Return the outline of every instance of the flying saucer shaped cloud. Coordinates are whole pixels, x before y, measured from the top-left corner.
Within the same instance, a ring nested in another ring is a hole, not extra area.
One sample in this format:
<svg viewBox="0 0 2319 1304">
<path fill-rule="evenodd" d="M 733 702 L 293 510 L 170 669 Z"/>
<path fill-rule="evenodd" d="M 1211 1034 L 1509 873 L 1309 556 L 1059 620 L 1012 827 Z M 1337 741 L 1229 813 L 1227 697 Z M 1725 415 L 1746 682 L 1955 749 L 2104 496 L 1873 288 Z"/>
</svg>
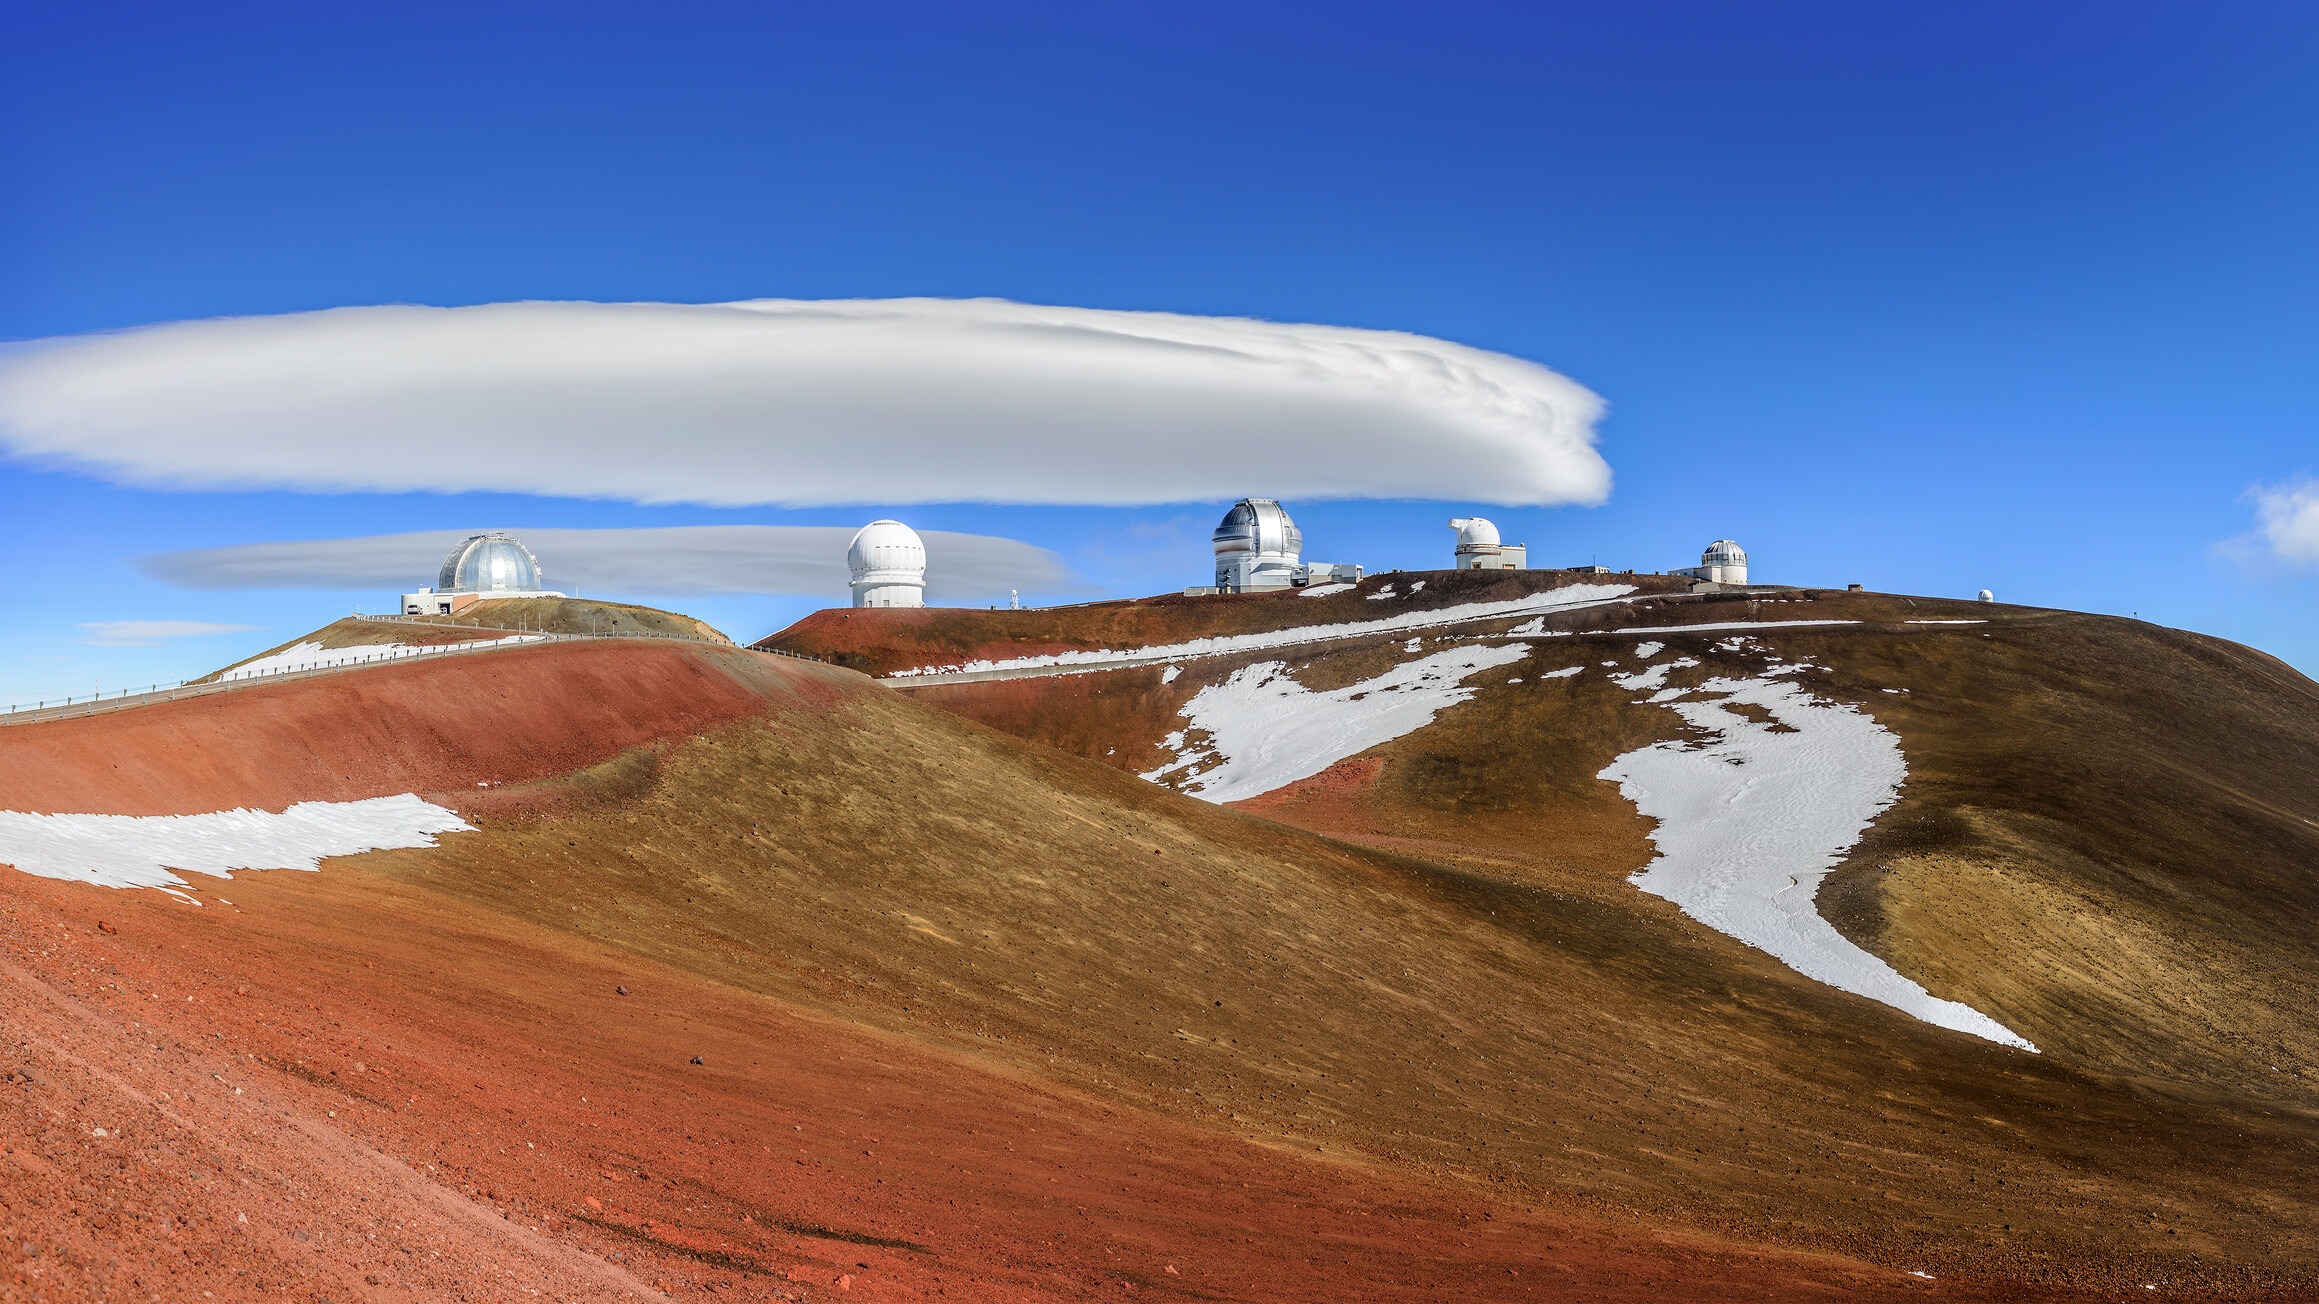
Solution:
<svg viewBox="0 0 2319 1304">
<path fill-rule="evenodd" d="M 20 459 L 150 488 L 487 492 L 726 506 L 983 502 L 1123 505 L 1220 499 L 1254 491 L 1291 498 L 1437 498 L 1511 505 L 1590 504 L 1607 496 L 1610 470 L 1595 448 L 1596 395 L 1538 363 L 1414 334 L 1241 319 L 1037 306 L 998 300 L 901 299 L 707 304 L 524 302 L 461 307 L 384 306 L 186 322 L 0 348 L 0 448 Z"/>
</svg>

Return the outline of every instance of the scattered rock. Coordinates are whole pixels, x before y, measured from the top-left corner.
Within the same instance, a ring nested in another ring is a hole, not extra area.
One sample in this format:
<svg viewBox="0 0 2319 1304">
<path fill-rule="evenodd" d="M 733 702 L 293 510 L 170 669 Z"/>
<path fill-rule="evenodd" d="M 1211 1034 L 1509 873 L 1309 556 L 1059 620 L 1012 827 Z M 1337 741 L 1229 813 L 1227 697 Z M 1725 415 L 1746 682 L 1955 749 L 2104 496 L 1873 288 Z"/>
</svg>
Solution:
<svg viewBox="0 0 2319 1304">
<path fill-rule="evenodd" d="M 626 996 L 629 994 L 628 989 L 623 985 L 619 985 L 615 990 L 617 995 Z"/>
<path fill-rule="evenodd" d="M 693 1065 L 703 1065 L 705 1060 L 700 1056 L 696 1055 L 691 1058 L 690 1063 Z"/>
<path fill-rule="evenodd" d="M 108 935 L 117 934 L 118 929 L 108 921 L 98 920 L 97 927 L 100 932 Z"/>
</svg>

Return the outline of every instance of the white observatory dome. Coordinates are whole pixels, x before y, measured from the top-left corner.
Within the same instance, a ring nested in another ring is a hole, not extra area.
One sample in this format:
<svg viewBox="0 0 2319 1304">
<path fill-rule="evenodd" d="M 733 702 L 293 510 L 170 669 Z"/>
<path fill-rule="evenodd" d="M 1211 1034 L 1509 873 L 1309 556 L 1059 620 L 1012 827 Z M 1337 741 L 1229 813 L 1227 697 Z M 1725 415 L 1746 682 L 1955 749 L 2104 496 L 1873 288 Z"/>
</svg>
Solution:
<svg viewBox="0 0 2319 1304">
<path fill-rule="evenodd" d="M 923 607 L 926 566 L 925 544 L 915 530 L 895 520 L 878 520 L 865 526 L 851 539 L 847 553 L 854 607 Z"/>
<path fill-rule="evenodd" d="M 1994 596 L 1991 590 L 1985 588 L 1978 591 L 1977 600 L 1985 603 L 1994 601 Z"/>
<path fill-rule="evenodd" d="M 1292 586 L 1300 561 L 1302 535 L 1278 501 L 1262 498 L 1248 498 L 1233 504 L 1213 534 L 1217 587 L 1230 591 Z"/>
<path fill-rule="evenodd" d="M 1748 583 L 1748 558 L 1746 552 L 1734 540 L 1719 539 L 1709 544 L 1702 554 L 1701 566 L 1690 574 L 1719 584 L 1744 585 Z"/>
<path fill-rule="evenodd" d="M 1452 518 L 1447 524 L 1458 532 L 1457 546 L 1461 552 L 1470 548 L 1479 549 L 1497 549 L 1502 542 L 1499 530 L 1494 523 L 1485 518 Z"/>
<path fill-rule="evenodd" d="M 454 548 L 440 568 L 437 589 L 443 592 L 536 592 L 542 589 L 542 576 L 536 556 L 517 540 L 502 531 L 473 535 Z"/>
</svg>

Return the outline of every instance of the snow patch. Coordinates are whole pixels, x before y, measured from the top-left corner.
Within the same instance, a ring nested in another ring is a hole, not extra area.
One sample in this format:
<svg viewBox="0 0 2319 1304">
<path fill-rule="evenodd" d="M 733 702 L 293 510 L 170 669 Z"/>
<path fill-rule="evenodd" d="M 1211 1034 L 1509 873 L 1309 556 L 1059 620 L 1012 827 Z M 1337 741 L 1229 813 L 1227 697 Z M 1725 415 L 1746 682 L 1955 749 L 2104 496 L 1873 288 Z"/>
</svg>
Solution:
<svg viewBox="0 0 2319 1304">
<path fill-rule="evenodd" d="M 1667 675 L 1671 670 L 1699 665 L 1695 658 L 1683 657 L 1666 663 L 1662 663 L 1634 673 L 1611 676 L 1612 680 L 1622 688 L 1632 691 L 1657 690 L 1664 687 Z"/>
<path fill-rule="evenodd" d="M 1537 676 L 1542 680 L 1548 680 L 1572 677 L 1580 673 L 1585 668 L 1582 666 L 1573 666 L 1546 673 Z"/>
<path fill-rule="evenodd" d="M 1355 585 L 1348 583 L 1331 583 L 1315 586 L 1308 586 L 1300 591 L 1300 596 L 1309 598 L 1325 596 L 1354 589 Z"/>
<path fill-rule="evenodd" d="M 236 667 L 220 676 L 222 680 L 238 680 L 298 670 L 400 659 L 473 649 L 480 646 L 495 646 L 543 640 L 545 635 L 521 634 L 506 637 L 430 645 L 390 644 L 329 648 L 315 641 L 303 641 L 291 647 Z"/>
<path fill-rule="evenodd" d="M 243 809 L 192 815 L 142 816 L 0 812 L 0 860 L 36 876 L 113 887 L 180 887 L 187 884 L 172 869 L 230 879 L 232 870 L 318 869 L 320 859 L 376 850 L 433 846 L 436 834 L 472 830 L 456 813 L 408 793 L 347 802 L 304 801 L 280 813 Z"/>
<path fill-rule="evenodd" d="M 1181 674 L 1181 666 L 1168 665 L 1164 671 L 1161 679 L 1162 685 L 1174 682 Z"/>
<path fill-rule="evenodd" d="M 1475 673 L 1523 659 L 1530 651 L 1525 645 L 1467 645 L 1403 663 L 1370 680 L 1318 693 L 1289 678 L 1285 662 L 1265 662 L 1237 669 L 1225 683 L 1202 688 L 1180 711 L 1192 727 L 1167 738 L 1176 759 L 1141 776 L 1156 783 L 1177 778 L 1183 792 L 1217 804 L 1248 799 L 1322 772 L 1338 762 L 1426 726 L 1442 709 L 1470 699 L 1479 689 L 1463 682 Z M 1187 746 L 1186 734 L 1201 736 Z"/>
<path fill-rule="evenodd" d="M 1961 1003 L 1941 1000 L 1845 938 L 1819 915 L 1813 903 L 1819 884 L 1877 816 L 1894 802 L 1907 771 L 1897 737 L 1856 708 L 1815 698 L 1791 680 L 1715 678 L 1693 691 L 1722 698 L 1669 702 L 1694 728 L 1715 736 L 1699 745 L 1663 741 L 1625 754 L 1599 773 L 1659 824 L 1651 836 L 1660 854 L 1632 883 L 1679 906 L 1690 917 L 1770 954 L 1809 978 L 1892 1006 L 1924 1021 L 2031 1051 L 2037 1048 L 1997 1022 Z M 1788 731 L 1780 732 L 1728 708 L 1741 703 L 1760 707 Z"/>
<path fill-rule="evenodd" d="M 1636 647 L 1635 654 L 1638 658 L 1646 660 L 1654 656 L 1665 647 L 1664 643 L 1655 641 L 1646 641 Z"/>
<path fill-rule="evenodd" d="M 1388 584 L 1376 592 L 1367 596 L 1369 601 L 1378 601 L 1388 599 L 1396 596 L 1394 585 Z"/>
</svg>

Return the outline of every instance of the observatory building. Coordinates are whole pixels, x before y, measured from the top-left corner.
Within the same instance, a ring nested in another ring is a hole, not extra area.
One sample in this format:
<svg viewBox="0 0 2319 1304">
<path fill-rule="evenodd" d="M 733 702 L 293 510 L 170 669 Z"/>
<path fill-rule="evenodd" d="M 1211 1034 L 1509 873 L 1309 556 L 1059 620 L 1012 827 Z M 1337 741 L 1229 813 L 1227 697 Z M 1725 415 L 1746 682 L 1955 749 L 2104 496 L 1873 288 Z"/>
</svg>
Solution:
<svg viewBox="0 0 2319 1304">
<path fill-rule="evenodd" d="M 856 608 L 891 607 L 924 608 L 926 553 L 922 539 L 912 528 L 894 520 L 878 520 L 865 526 L 851 539 L 847 555 L 851 578 L 852 605 Z"/>
<path fill-rule="evenodd" d="M 1191 589 L 1187 593 L 1242 593 L 1302 587 L 1315 582 L 1356 582 L 1363 576 L 1360 565 L 1305 562 L 1301 561 L 1302 533 L 1278 501 L 1266 498 L 1246 498 L 1232 505 L 1214 532 L 1215 586 Z"/>
<path fill-rule="evenodd" d="M 521 542 L 505 532 L 489 532 L 470 536 L 453 549 L 441 566 L 435 586 L 401 596 L 400 611 L 407 616 L 455 615 L 479 600 L 518 597 L 565 597 L 564 593 L 545 589 L 538 560 Z"/>
<path fill-rule="evenodd" d="M 1671 570 L 1670 574 L 1726 585 L 1745 586 L 1749 583 L 1747 554 L 1735 541 L 1719 538 L 1703 551 L 1700 567 Z"/>
<path fill-rule="evenodd" d="M 1503 544 L 1495 523 L 1483 518 L 1452 518 L 1447 525 L 1458 532 L 1454 558 L 1454 569 L 1517 570 L 1526 569 L 1526 544 Z"/>
</svg>

